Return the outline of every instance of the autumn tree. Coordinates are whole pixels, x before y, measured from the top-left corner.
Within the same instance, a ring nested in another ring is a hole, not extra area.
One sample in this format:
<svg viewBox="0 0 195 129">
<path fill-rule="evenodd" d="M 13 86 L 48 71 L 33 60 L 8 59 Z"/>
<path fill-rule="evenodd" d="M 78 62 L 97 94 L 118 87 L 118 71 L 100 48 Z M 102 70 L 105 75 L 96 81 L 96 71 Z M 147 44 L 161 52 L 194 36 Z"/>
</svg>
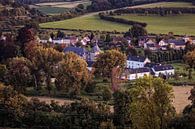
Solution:
<svg viewBox="0 0 195 129">
<path fill-rule="evenodd" d="M 55 50 L 56 49 L 50 48 L 45 48 L 41 46 L 35 46 L 30 50 L 32 51 L 27 52 L 27 58 L 30 59 L 34 67 L 34 73 L 36 77 L 36 79 L 39 78 L 39 72 L 42 71 L 44 72 L 46 78 L 46 82 L 47 88 L 50 95 L 51 87 L 51 79 L 54 75 L 54 69 L 60 61 L 62 61 L 64 54 Z"/>
<path fill-rule="evenodd" d="M 57 71 L 56 84 L 57 88 L 62 90 L 62 89 L 68 92 L 68 94 L 71 94 L 76 95 L 80 94 L 80 90 L 84 89 L 88 82 L 90 78 L 89 73 L 87 67 L 87 63 L 81 58 L 77 55 L 71 52 L 70 53 L 66 53 L 63 60 L 62 61 L 58 63 L 57 67 Z"/>
<path fill-rule="evenodd" d="M 107 50 L 109 51 L 105 51 L 105 52 L 100 54 L 99 56 L 98 54 L 97 60 L 94 65 L 95 69 L 95 73 L 98 75 L 102 76 L 103 77 L 111 77 L 113 68 L 118 67 L 122 69 L 125 67 L 126 60 L 126 56 L 122 53 L 116 50 Z"/>
<path fill-rule="evenodd" d="M 191 79 L 192 79 L 192 69 L 195 68 L 195 49 L 194 51 L 188 52 L 184 57 L 184 59 L 186 63 L 188 66 L 188 72 L 189 70 L 188 78 Z"/>
<path fill-rule="evenodd" d="M 17 57 L 9 59 L 7 67 L 6 80 L 7 78 L 8 83 L 14 86 L 14 89 L 20 92 L 24 92 L 26 87 L 30 85 L 32 81 L 32 75 L 31 71 L 32 67 L 32 63 L 27 59 L 23 57 Z"/>
<path fill-rule="evenodd" d="M 130 90 L 131 95 L 133 100 L 131 106 L 131 116 L 132 124 L 133 128 L 140 129 L 166 129 L 170 120 L 174 117 L 175 113 L 175 110 L 172 104 L 173 97 L 173 92 L 172 88 L 168 83 L 163 80 L 159 78 L 147 77 L 146 75 L 146 77 L 138 79 Z"/>
</svg>

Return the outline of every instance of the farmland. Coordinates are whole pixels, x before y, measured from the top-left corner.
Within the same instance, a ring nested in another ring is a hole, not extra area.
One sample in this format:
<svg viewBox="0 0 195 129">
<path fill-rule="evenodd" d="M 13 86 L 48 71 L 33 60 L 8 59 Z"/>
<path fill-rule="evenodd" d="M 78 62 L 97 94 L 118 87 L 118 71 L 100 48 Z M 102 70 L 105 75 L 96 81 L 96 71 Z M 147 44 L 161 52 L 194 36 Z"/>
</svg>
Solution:
<svg viewBox="0 0 195 129">
<path fill-rule="evenodd" d="M 35 8 L 46 14 L 53 15 L 54 15 L 58 14 L 63 13 L 69 9 L 74 8 L 78 5 L 81 4 L 85 5 L 83 6 L 85 7 L 89 5 L 90 5 L 91 2 L 88 0 L 81 0 L 83 1 L 67 2 L 57 2 L 41 3 L 33 5 L 30 6 L 33 8 Z"/>
<path fill-rule="evenodd" d="M 163 33 L 165 34 L 169 32 L 173 32 L 176 34 L 184 34 L 195 35 L 195 22 L 194 24 L 195 19 L 195 15 L 188 14 L 188 15 L 168 16 L 160 17 L 162 16 L 149 16 L 129 15 L 125 15 L 117 16 L 115 17 L 131 20 L 145 22 L 148 24 L 147 29 L 149 33 Z M 51 28 L 49 27 L 55 28 L 74 29 L 93 30 L 107 31 L 111 31 L 116 30 L 122 32 L 127 31 L 130 27 L 130 26 L 117 23 L 110 22 L 102 20 L 96 15 L 87 15 L 89 16 L 84 16 L 71 19 L 62 21 L 54 22 L 47 23 L 41 24 L 41 27 L 46 28 Z"/>
<path fill-rule="evenodd" d="M 40 24 L 41 27 L 46 28 L 57 28 L 70 29 L 74 29 L 91 30 L 108 31 L 114 31 L 112 30 L 123 31 L 127 31 L 130 27 L 130 26 L 117 23 L 115 23 L 107 21 L 102 20 L 96 15 L 89 15 L 87 16 L 83 16 L 75 18 L 62 21 L 52 22 Z"/>
<path fill-rule="evenodd" d="M 115 17 L 120 18 L 131 20 L 135 21 L 146 22 L 148 25 L 146 29 L 151 33 L 164 33 L 173 32 L 176 34 L 182 34 L 195 35 L 195 30 L 194 32 L 195 26 L 195 22 L 194 24 L 195 19 L 195 15 L 191 14 L 182 15 L 164 16 L 158 16 L 154 15 L 144 16 L 128 14 L 128 15 L 115 16 Z"/>
<path fill-rule="evenodd" d="M 163 7 L 185 7 L 194 8 L 195 6 L 194 7 L 191 3 L 183 2 L 160 2 L 158 3 L 147 4 L 143 5 L 135 6 L 132 8 L 148 8 Z"/>
</svg>

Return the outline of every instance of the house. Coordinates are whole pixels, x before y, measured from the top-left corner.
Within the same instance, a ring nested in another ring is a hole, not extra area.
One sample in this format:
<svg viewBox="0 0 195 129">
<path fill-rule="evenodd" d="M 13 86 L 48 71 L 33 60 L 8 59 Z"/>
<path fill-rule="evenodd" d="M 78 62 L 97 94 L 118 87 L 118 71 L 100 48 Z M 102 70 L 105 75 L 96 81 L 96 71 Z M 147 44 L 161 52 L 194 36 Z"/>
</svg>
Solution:
<svg viewBox="0 0 195 129">
<path fill-rule="evenodd" d="M 144 49 L 148 49 L 152 51 L 156 51 L 158 48 L 156 44 L 155 43 L 151 43 L 149 44 L 144 44 Z"/>
<path fill-rule="evenodd" d="M 88 36 L 84 37 L 81 41 L 82 45 L 84 45 L 84 46 L 88 44 L 90 42 L 90 38 Z"/>
<path fill-rule="evenodd" d="M 122 79 L 134 80 L 139 78 L 143 78 L 145 76 L 149 76 L 150 74 L 150 68 L 148 68 L 144 67 L 144 68 L 128 69 L 126 69 L 124 75 L 123 73 Z"/>
<path fill-rule="evenodd" d="M 151 61 L 147 58 L 139 56 L 129 56 L 127 60 L 127 66 L 125 67 L 130 68 L 134 68 L 132 69 L 137 68 L 143 68 L 146 63 L 150 63 Z"/>
<path fill-rule="evenodd" d="M 78 55 L 84 59 L 88 58 L 87 57 L 87 53 L 88 53 L 86 49 L 83 48 L 70 46 L 71 47 L 67 47 L 62 51 L 65 52 L 63 53 L 72 52 Z"/>
<path fill-rule="evenodd" d="M 159 77 L 161 75 L 165 75 L 166 77 L 169 76 L 176 74 L 175 73 L 174 67 L 171 65 L 155 65 L 157 66 L 153 66 L 151 69 L 152 73 L 155 77 Z"/>
<path fill-rule="evenodd" d="M 168 45 L 169 43 L 171 48 L 179 50 L 180 49 L 185 49 L 186 45 L 185 40 L 181 39 L 178 40 L 174 39 L 169 39 L 168 41 Z"/>
</svg>

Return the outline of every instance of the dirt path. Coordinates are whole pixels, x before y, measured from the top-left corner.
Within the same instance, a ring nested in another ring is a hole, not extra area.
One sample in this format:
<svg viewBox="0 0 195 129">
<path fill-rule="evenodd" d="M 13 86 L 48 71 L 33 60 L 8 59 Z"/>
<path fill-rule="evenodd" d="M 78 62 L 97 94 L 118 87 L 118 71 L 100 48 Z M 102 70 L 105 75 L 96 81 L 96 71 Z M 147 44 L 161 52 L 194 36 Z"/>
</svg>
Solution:
<svg viewBox="0 0 195 129">
<path fill-rule="evenodd" d="M 186 106 L 190 104 L 190 100 L 188 100 L 189 95 L 190 97 L 190 92 L 193 87 L 191 86 L 175 86 L 173 87 L 175 98 L 173 102 L 174 106 L 176 109 L 177 113 L 181 113 Z"/>
<path fill-rule="evenodd" d="M 27 97 L 28 101 L 29 100 L 33 98 L 37 98 L 41 101 L 43 101 L 49 104 L 49 102 L 50 104 L 53 99 L 55 101 L 58 102 L 59 105 L 63 105 L 63 104 L 67 105 L 72 103 L 76 101 L 72 100 L 65 99 L 57 98 L 43 97 Z"/>
<path fill-rule="evenodd" d="M 173 101 L 174 106 L 176 109 L 177 113 L 181 113 L 185 107 L 189 104 L 190 104 L 190 100 L 188 100 L 188 98 L 190 95 L 190 91 L 192 88 L 192 86 L 174 86 L 173 88 L 175 97 Z M 51 101 L 52 100 L 53 100 L 59 103 L 60 105 L 67 104 L 67 105 L 72 103 L 76 101 L 74 100 L 62 99 L 58 98 L 42 97 L 34 97 L 40 99 L 40 101 L 45 101 L 46 103 L 50 103 Z M 113 106 L 111 106 L 111 112 L 113 112 Z M 28 101 L 29 100 L 33 97 L 28 97 Z"/>
</svg>

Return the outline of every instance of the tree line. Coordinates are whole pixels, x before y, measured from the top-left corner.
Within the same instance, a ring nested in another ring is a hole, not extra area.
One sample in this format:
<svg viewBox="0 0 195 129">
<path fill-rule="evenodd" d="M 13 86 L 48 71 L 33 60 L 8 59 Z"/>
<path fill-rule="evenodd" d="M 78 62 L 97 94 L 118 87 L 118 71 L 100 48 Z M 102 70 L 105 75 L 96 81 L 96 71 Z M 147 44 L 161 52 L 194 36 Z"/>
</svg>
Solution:
<svg viewBox="0 0 195 129">
<path fill-rule="evenodd" d="M 162 16 L 169 15 L 174 15 L 186 13 L 193 14 L 195 13 L 195 8 L 172 8 L 159 7 L 155 8 L 133 8 L 119 9 L 115 11 L 114 12 L 114 13 L 119 15 L 122 14 L 145 14 L 145 15 L 149 14 L 153 14 Z"/>
<path fill-rule="evenodd" d="M 147 26 L 147 23 L 135 21 L 123 19 L 121 18 L 117 18 L 107 15 L 103 13 L 99 13 L 99 15 L 100 19 L 101 19 L 113 22 L 125 24 L 129 25 L 133 25 L 137 24 L 142 26 L 145 27 Z"/>
</svg>

